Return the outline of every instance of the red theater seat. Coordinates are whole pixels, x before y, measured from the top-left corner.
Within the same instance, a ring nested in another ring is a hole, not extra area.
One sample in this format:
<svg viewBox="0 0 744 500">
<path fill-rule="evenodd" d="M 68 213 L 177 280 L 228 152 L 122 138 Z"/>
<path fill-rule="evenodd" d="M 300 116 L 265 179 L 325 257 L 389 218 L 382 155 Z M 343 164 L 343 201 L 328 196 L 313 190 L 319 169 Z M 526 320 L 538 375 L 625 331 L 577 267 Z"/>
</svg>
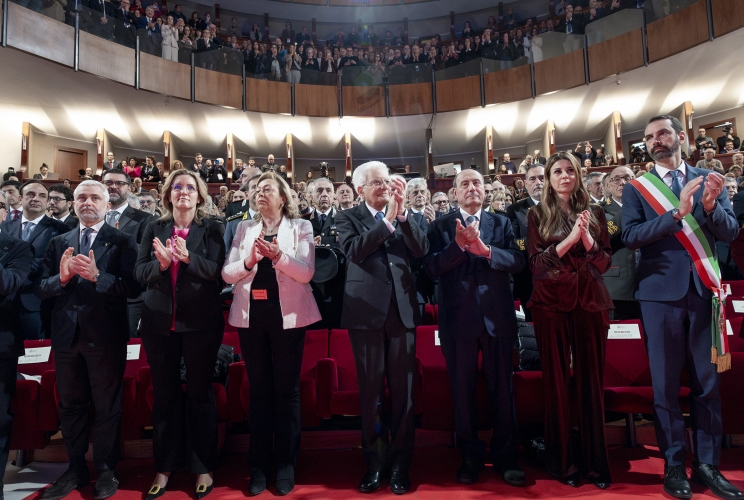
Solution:
<svg viewBox="0 0 744 500">
<path fill-rule="evenodd" d="M 423 325 L 437 325 L 437 321 L 435 313 L 435 305 L 431 304 L 425 304 L 424 309 Z"/>
<path fill-rule="evenodd" d="M 19 450 L 42 449 L 49 443 L 50 433 L 56 431 L 59 425 L 53 391 L 54 369 L 54 354 L 52 350 L 47 361 L 18 365 L 17 372 L 22 374 L 40 378 L 36 379 L 16 380 L 16 393 L 11 403 L 11 410 L 14 414 L 12 429 L 10 448 Z M 33 340 L 24 342 L 24 348 L 51 348 L 51 340 Z"/>
<path fill-rule="evenodd" d="M 723 434 L 744 434 L 744 415 L 741 404 L 742 380 L 744 380 L 744 352 L 732 352 L 732 369 L 721 374 L 720 394 L 721 396 L 722 416 Z"/>
<path fill-rule="evenodd" d="M 636 445 L 634 419 L 633 414 L 653 414 L 653 391 L 651 385 L 651 376 L 649 363 L 643 338 L 644 334 L 643 328 L 640 322 L 636 320 L 612 322 L 614 324 L 632 324 L 638 326 L 642 338 L 632 339 L 607 339 L 606 356 L 604 374 L 604 394 L 606 410 L 625 414 L 628 434 L 628 443 L 631 447 Z M 679 395 L 680 406 L 683 412 L 689 412 L 689 388 L 682 386 Z"/>
</svg>

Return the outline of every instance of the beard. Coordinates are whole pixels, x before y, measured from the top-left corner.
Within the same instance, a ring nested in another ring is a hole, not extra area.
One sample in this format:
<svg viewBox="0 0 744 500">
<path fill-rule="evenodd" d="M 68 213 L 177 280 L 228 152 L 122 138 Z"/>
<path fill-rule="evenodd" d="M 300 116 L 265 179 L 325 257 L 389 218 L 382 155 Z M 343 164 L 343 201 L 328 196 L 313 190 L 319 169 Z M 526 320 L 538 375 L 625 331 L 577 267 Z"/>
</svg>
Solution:
<svg viewBox="0 0 744 500">
<path fill-rule="evenodd" d="M 649 154 L 653 160 L 657 160 L 655 161 L 671 158 L 680 148 L 680 142 L 678 138 L 675 138 L 675 142 L 673 144 L 671 148 L 660 146 L 661 149 L 654 151 L 653 149 L 649 151 Z"/>
</svg>

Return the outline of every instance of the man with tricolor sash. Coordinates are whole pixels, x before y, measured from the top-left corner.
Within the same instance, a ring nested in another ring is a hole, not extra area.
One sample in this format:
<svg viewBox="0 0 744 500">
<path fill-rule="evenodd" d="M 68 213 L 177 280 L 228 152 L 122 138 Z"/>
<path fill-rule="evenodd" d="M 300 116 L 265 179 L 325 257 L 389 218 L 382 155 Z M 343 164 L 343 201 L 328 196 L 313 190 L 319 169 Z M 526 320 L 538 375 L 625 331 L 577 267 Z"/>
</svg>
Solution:
<svg viewBox="0 0 744 500">
<path fill-rule="evenodd" d="M 722 436 L 721 403 L 719 394 L 720 372 L 730 368 L 723 314 L 724 293 L 721 289 L 720 275 L 715 248 L 716 239 L 730 244 L 738 235 L 738 226 L 728 199 L 723 176 L 715 172 L 693 168 L 682 161 L 680 144 L 687 140 L 681 123 L 675 117 L 664 115 L 651 118 L 646 126 L 644 142 L 656 165 L 649 173 L 632 181 L 624 190 L 622 213 L 622 240 L 628 248 L 639 250 L 636 298 L 640 303 L 652 378 L 657 441 L 665 460 L 664 491 L 676 498 L 693 498 L 685 469 L 686 439 L 685 421 L 678 400 L 681 373 L 686 364 L 689 374 L 691 422 L 695 444 L 692 479 L 711 488 L 712 492 L 723 498 L 744 498 L 741 492 L 724 478 L 718 469 Z"/>
</svg>

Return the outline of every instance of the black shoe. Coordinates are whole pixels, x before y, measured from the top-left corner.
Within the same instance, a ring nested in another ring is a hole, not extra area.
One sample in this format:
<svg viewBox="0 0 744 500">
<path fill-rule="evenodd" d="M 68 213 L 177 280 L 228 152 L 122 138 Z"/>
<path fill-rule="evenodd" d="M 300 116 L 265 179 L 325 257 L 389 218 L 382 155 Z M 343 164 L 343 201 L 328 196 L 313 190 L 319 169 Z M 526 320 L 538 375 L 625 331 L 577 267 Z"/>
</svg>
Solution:
<svg viewBox="0 0 744 500">
<path fill-rule="evenodd" d="M 596 487 L 603 490 L 608 489 L 611 483 L 609 480 L 604 480 L 598 477 L 592 476 L 590 476 L 589 479 Z"/>
<path fill-rule="evenodd" d="M 564 478 L 563 479 L 562 481 L 566 484 L 572 487 L 577 488 L 580 486 L 580 474 L 577 472 L 574 473 Z"/>
<path fill-rule="evenodd" d="M 717 467 L 707 464 L 693 462 L 692 473 L 693 480 L 708 487 L 714 494 L 722 498 L 729 499 L 737 499 L 744 498 L 743 493 L 730 483 L 720 472 Z"/>
<path fill-rule="evenodd" d="M 249 485 L 248 492 L 250 496 L 254 496 L 259 494 L 266 490 L 267 484 L 267 476 L 264 470 L 259 468 L 251 468 L 251 476 Z"/>
<path fill-rule="evenodd" d="M 76 489 L 82 488 L 86 486 L 90 483 L 90 475 L 87 468 L 80 470 L 70 467 L 62 475 L 47 488 L 41 496 L 41 500 L 58 500 L 63 498 Z"/>
<path fill-rule="evenodd" d="M 102 471 L 101 471 L 95 485 L 93 500 L 103 500 L 112 497 L 118 491 L 119 482 L 112 470 L 107 469 Z"/>
<path fill-rule="evenodd" d="M 376 490 L 381 486 L 382 478 L 382 474 L 380 471 L 376 471 L 368 470 L 363 477 L 360 482 L 358 488 L 360 492 L 364 493 L 368 493 L 372 492 Z"/>
<path fill-rule="evenodd" d="M 165 494 L 166 486 L 161 486 L 156 484 L 152 484 L 150 488 L 146 494 L 145 500 L 155 500 Z"/>
<path fill-rule="evenodd" d="M 195 495 L 197 499 L 201 499 L 209 495 L 213 490 L 214 482 L 208 486 L 206 483 L 200 483 L 196 485 L 195 490 Z"/>
<path fill-rule="evenodd" d="M 391 473 L 390 484 L 390 489 L 394 494 L 401 495 L 406 493 L 410 490 L 411 484 L 408 474 L 405 472 L 395 471 Z"/>
<path fill-rule="evenodd" d="M 693 495 L 684 466 L 678 465 L 680 466 L 668 466 L 665 472 L 664 487 L 664 491 L 668 494 L 676 498 L 683 499 L 691 499 Z"/>
<path fill-rule="evenodd" d="M 291 465 L 277 466 L 277 472 L 276 489 L 278 494 L 282 496 L 289 494 L 293 489 L 295 485 L 294 472 L 294 467 Z"/>
<path fill-rule="evenodd" d="M 458 482 L 465 484 L 472 484 L 477 482 L 479 474 L 483 467 L 483 463 L 472 459 L 464 459 L 459 468 L 456 475 Z"/>
<path fill-rule="evenodd" d="M 522 486 L 526 483 L 525 472 L 517 465 L 516 464 L 498 469 L 498 473 L 499 473 L 507 484 L 514 486 Z"/>
</svg>

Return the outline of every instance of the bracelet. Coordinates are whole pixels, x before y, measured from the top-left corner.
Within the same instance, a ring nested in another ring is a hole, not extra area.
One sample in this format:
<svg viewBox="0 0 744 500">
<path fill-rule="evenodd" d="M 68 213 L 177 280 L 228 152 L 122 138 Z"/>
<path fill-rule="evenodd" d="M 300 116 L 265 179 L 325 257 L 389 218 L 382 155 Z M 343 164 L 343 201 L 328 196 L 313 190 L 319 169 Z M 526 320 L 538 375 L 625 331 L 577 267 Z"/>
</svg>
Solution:
<svg viewBox="0 0 744 500">
<path fill-rule="evenodd" d="M 283 254 L 283 252 L 281 249 L 275 256 L 275 257 L 271 259 L 273 265 L 275 265 L 279 260 Z"/>
</svg>

